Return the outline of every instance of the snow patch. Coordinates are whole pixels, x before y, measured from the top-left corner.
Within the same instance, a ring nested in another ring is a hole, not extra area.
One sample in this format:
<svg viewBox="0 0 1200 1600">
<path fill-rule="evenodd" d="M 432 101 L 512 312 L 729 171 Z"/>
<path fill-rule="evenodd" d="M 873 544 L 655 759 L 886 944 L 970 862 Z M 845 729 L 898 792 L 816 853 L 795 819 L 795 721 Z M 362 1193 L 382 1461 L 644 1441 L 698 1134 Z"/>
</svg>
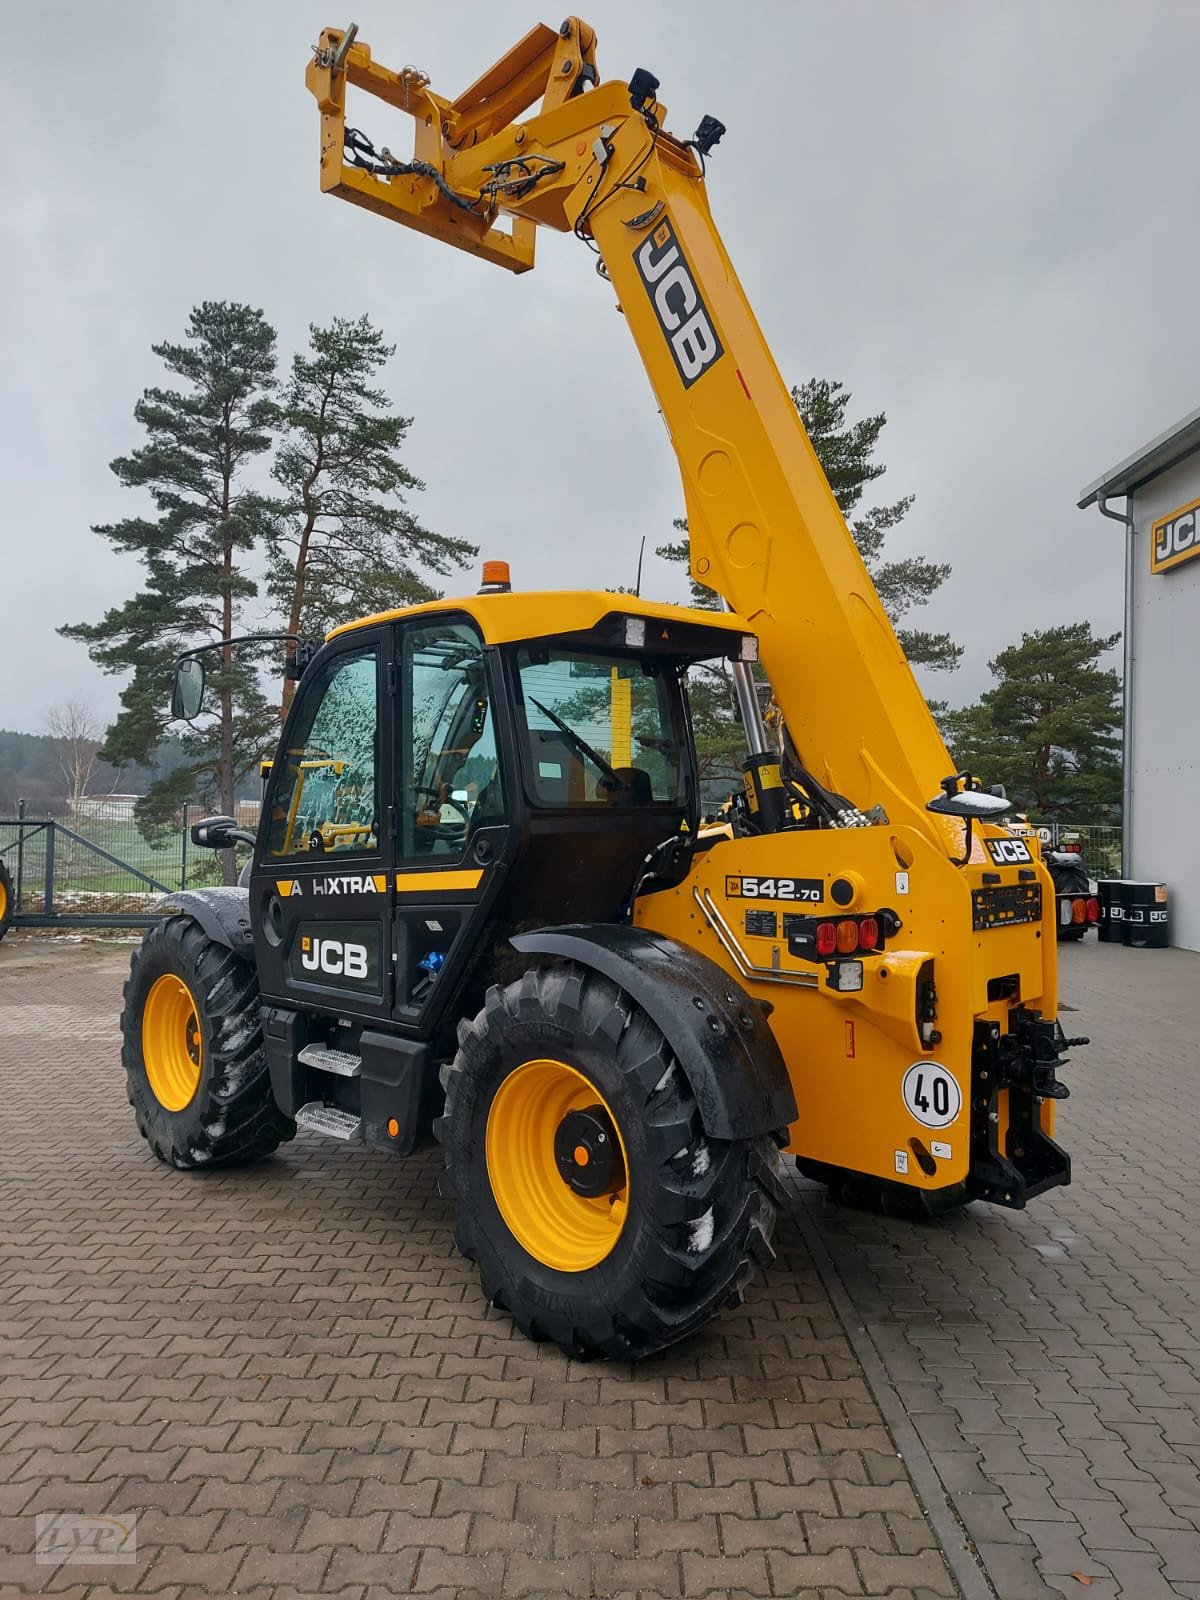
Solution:
<svg viewBox="0 0 1200 1600">
<path fill-rule="evenodd" d="M 675 1065 L 672 1061 L 668 1066 L 663 1074 L 655 1085 L 652 1092 L 655 1094 L 662 1092 L 667 1086 L 671 1079 L 675 1069 Z"/>
<path fill-rule="evenodd" d="M 688 1224 L 689 1237 L 688 1242 L 688 1250 L 692 1253 L 700 1253 L 710 1248 L 715 1231 L 714 1211 L 711 1208 L 698 1219 Z"/>
<path fill-rule="evenodd" d="M 711 1168 L 711 1158 L 708 1145 L 704 1143 L 698 1148 L 692 1166 L 692 1176 L 697 1178 L 705 1175 Z"/>
</svg>

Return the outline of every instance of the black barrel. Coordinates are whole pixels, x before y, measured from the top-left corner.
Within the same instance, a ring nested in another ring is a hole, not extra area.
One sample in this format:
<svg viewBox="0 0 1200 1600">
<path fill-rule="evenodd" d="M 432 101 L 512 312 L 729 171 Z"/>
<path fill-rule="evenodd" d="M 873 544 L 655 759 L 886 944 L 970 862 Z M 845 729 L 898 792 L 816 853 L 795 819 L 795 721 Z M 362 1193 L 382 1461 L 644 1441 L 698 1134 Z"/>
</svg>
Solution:
<svg viewBox="0 0 1200 1600">
<path fill-rule="evenodd" d="M 1100 914 L 1098 935 L 1100 942 L 1118 943 L 1122 942 L 1123 903 L 1121 898 L 1122 880 L 1101 880 L 1097 884 Z"/>
<path fill-rule="evenodd" d="M 1142 948 L 1167 948 L 1169 940 L 1167 887 L 1161 883 L 1125 880 L 1120 883 L 1122 910 L 1121 927 L 1122 942 L 1128 946 Z"/>
</svg>

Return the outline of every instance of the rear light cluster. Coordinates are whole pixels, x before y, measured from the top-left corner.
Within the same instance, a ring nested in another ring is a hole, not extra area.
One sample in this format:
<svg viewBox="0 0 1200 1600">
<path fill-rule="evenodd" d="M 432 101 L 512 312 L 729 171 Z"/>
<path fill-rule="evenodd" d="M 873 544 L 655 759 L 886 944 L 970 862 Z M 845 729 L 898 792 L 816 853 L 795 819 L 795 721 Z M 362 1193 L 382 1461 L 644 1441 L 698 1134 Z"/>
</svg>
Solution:
<svg viewBox="0 0 1200 1600">
<path fill-rule="evenodd" d="M 849 955 L 859 952 L 872 952 L 880 947 L 881 941 L 879 921 L 874 915 L 860 918 L 849 917 L 836 920 L 818 921 L 815 928 L 815 949 L 818 957 L 830 957 L 835 955 Z"/>
<path fill-rule="evenodd" d="M 1069 916 L 1063 913 L 1061 920 L 1065 926 L 1068 921 L 1076 926 L 1096 925 L 1100 919 L 1100 905 L 1097 897 L 1078 897 L 1069 899 L 1063 909 L 1065 913 L 1069 905 Z"/>
</svg>

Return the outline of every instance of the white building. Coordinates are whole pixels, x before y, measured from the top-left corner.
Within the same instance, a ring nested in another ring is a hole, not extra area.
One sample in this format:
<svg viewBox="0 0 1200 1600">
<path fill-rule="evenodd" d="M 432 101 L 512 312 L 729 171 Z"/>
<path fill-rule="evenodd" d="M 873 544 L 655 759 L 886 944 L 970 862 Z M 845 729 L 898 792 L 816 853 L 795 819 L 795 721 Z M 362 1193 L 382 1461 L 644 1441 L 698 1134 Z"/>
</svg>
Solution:
<svg viewBox="0 0 1200 1600">
<path fill-rule="evenodd" d="M 1082 491 L 1079 508 L 1095 505 L 1102 514 L 1124 524 L 1126 541 L 1124 651 L 1125 711 L 1124 750 L 1124 877 L 1167 883 L 1171 896 L 1171 943 L 1200 951 L 1200 830 L 1195 825 L 1200 759 L 1200 722 L 1191 696 L 1190 653 L 1200 641 L 1200 412 L 1198 408 Z"/>
</svg>

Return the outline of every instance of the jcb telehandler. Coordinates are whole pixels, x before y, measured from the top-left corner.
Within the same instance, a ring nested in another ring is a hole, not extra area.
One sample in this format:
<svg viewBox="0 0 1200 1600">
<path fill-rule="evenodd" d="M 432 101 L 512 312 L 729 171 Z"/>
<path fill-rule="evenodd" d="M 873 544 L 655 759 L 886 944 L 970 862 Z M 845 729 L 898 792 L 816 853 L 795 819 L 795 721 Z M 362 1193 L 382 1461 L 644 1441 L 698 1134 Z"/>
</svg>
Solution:
<svg viewBox="0 0 1200 1600">
<path fill-rule="evenodd" d="M 600 83 L 592 29 L 573 16 L 556 29 L 537 27 L 454 101 L 435 94 L 417 69 L 385 70 L 349 29 L 323 33 L 306 79 L 321 108 L 321 187 L 517 273 L 533 266 L 536 228 L 568 229 L 597 256 L 648 372 L 682 468 L 693 574 L 725 601 L 725 612 L 682 609 L 611 592 L 515 593 L 503 563 L 488 564 L 480 593 L 371 617 L 334 631 L 306 663 L 272 768 L 246 888 L 178 894 L 133 960 L 122 1025 L 131 1101 L 156 1156 L 185 1168 L 269 1152 L 298 1126 L 405 1155 L 432 1131 L 442 1143 L 460 1250 L 478 1263 L 485 1293 L 528 1333 L 576 1354 L 635 1359 L 684 1336 L 740 1297 L 754 1264 L 770 1260 L 781 1151 L 830 1184 L 850 1182 L 931 1211 L 977 1198 L 1012 1207 L 1069 1178 L 1069 1160 L 1051 1136 L 1064 1040 L 1057 1018 L 1054 892 L 1036 854 L 998 822 L 1007 804 L 952 766 L 709 216 L 704 163 L 724 129 L 707 115 L 690 140 L 670 135 L 652 74 Z M 745 796 L 732 837 L 698 837 L 700 790 L 688 714 L 688 673 L 700 663 L 727 663 L 746 732 Z M 352 86 L 415 119 L 414 156 L 401 161 L 345 122 Z M 178 665 L 175 713 L 200 711 L 203 651 Z M 765 732 L 755 662 L 783 719 L 777 740 Z M 227 848 L 237 835 L 230 818 L 200 825 L 200 841 Z M 527 297 L 496 314 L 537 315 Z"/>
</svg>

